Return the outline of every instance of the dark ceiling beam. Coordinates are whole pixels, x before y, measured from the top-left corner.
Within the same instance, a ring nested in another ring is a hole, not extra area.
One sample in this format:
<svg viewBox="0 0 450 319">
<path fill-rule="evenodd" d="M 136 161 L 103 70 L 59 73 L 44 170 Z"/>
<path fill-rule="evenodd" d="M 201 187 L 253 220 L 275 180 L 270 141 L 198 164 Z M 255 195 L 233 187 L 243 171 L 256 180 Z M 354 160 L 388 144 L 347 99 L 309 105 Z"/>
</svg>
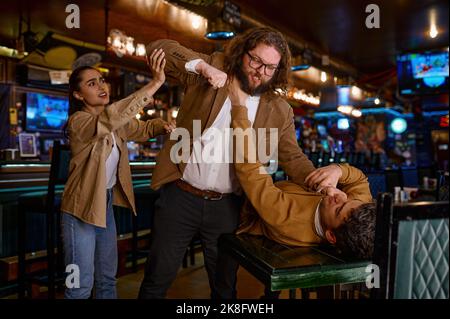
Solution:
<svg viewBox="0 0 450 319">
<path fill-rule="evenodd" d="M 347 75 L 355 79 L 359 77 L 359 71 L 354 67 L 348 64 L 333 57 L 329 57 L 329 65 L 325 66 L 314 63 L 314 66 L 322 70 L 327 71 L 335 72 L 339 76 Z M 292 36 L 288 34 L 283 29 L 279 31 L 283 32 L 286 39 L 293 47 L 301 52 L 307 48 L 311 50 L 316 61 L 321 61 L 323 55 L 328 55 L 323 53 L 322 53 L 320 49 L 314 44 L 301 39 L 297 36 Z M 265 24 L 254 18 L 244 13 L 241 13 L 242 20 L 256 27 L 265 26 Z"/>
<path fill-rule="evenodd" d="M 329 57 L 329 65 L 325 66 L 321 63 L 323 55 L 327 55 L 316 45 L 301 38 L 297 35 L 293 35 L 291 30 L 284 30 L 277 26 L 277 27 L 284 35 L 294 52 L 301 52 L 306 48 L 312 51 L 313 58 L 312 65 L 324 71 L 331 73 L 339 77 L 349 77 L 356 79 L 360 76 L 360 72 L 353 66 L 343 61 L 337 59 L 333 57 Z M 208 20 L 212 20 L 219 16 L 223 8 L 223 1 L 216 1 L 212 4 L 208 6 L 203 6 L 187 3 L 182 0 L 171 0 L 170 3 L 181 7 L 191 11 L 203 17 Z M 245 13 L 241 12 L 242 29 L 244 30 L 253 27 L 263 27 L 268 25 L 261 20 L 262 19 L 255 18 Z"/>
</svg>

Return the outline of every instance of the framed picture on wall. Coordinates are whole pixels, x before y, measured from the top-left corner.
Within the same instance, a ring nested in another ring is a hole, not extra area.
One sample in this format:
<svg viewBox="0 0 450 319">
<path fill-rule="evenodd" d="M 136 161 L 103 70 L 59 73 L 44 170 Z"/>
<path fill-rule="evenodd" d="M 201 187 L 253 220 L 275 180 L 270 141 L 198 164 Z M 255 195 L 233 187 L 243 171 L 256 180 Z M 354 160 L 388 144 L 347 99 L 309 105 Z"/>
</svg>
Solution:
<svg viewBox="0 0 450 319">
<path fill-rule="evenodd" d="M 19 142 L 20 156 L 23 157 L 37 157 L 37 155 L 36 136 L 34 134 L 26 133 L 23 133 L 19 134 Z"/>
</svg>

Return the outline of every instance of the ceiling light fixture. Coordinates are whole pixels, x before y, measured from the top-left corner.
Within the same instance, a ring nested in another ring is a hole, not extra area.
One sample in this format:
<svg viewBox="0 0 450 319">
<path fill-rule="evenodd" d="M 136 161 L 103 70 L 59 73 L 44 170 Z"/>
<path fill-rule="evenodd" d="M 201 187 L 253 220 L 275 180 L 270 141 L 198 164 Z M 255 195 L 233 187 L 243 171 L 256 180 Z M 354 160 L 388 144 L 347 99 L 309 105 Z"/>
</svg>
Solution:
<svg viewBox="0 0 450 319">
<path fill-rule="evenodd" d="M 299 55 L 292 57 L 292 62 L 291 71 L 295 72 L 296 71 L 306 70 L 310 68 L 312 66 L 308 62 L 303 56 Z"/>
<path fill-rule="evenodd" d="M 116 29 L 111 29 L 109 35 L 107 39 L 108 44 L 118 57 L 123 57 L 124 55 L 128 55 L 145 56 L 146 54 L 145 45 L 140 43 L 134 45 L 134 38 L 126 35 L 123 31 Z"/>
<path fill-rule="evenodd" d="M 192 19 L 191 24 L 194 30 L 198 30 L 200 27 L 202 23 L 203 22 L 201 17 L 195 15 Z"/>
<path fill-rule="evenodd" d="M 171 111 L 171 117 L 174 119 L 176 119 L 178 115 L 178 109 L 177 107 L 173 107 Z"/>
<path fill-rule="evenodd" d="M 337 110 L 342 113 L 345 114 L 351 114 L 353 110 L 353 106 L 349 105 L 341 105 L 337 107 Z"/>
<path fill-rule="evenodd" d="M 436 23 L 436 10 L 434 9 L 432 9 L 429 14 L 430 24 L 429 35 L 432 39 L 436 38 L 439 32 L 438 31 Z"/>
<path fill-rule="evenodd" d="M 230 25 L 226 23 L 219 17 L 212 21 L 208 21 L 207 26 L 207 31 L 205 35 L 206 38 L 212 40 L 227 40 L 233 38 L 235 35 L 235 33 L 231 25 Z"/>
<path fill-rule="evenodd" d="M 311 105 L 318 106 L 320 103 L 320 97 L 316 97 L 312 94 L 310 93 L 306 94 L 304 90 L 298 90 L 294 88 L 295 89 L 291 89 L 288 93 L 288 97 Z"/>
<path fill-rule="evenodd" d="M 126 44 L 126 50 L 129 55 L 133 55 L 134 51 L 135 53 L 134 38 L 130 37 L 127 37 Z"/>
<path fill-rule="evenodd" d="M 361 110 L 358 109 L 354 109 L 351 111 L 351 115 L 355 117 L 361 117 L 362 115 L 362 114 Z"/>
<path fill-rule="evenodd" d="M 136 47 L 136 55 L 139 56 L 145 56 L 146 54 L 146 49 L 144 44 L 138 43 Z"/>
<path fill-rule="evenodd" d="M 438 31 L 436 25 L 431 25 L 430 27 L 429 36 L 434 39 L 435 38 L 437 37 L 438 33 Z"/>
</svg>

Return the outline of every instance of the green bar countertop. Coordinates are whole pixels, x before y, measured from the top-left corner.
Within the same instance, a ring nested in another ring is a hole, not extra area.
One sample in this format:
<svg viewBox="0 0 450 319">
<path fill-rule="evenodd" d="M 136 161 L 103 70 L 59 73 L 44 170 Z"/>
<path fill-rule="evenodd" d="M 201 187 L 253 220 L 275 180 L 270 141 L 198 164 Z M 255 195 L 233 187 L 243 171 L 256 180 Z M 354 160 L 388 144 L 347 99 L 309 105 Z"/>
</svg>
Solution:
<svg viewBox="0 0 450 319">
<path fill-rule="evenodd" d="M 298 288 L 307 288 L 339 284 L 364 282 L 369 274 L 365 270 L 371 261 L 350 259 L 340 256 L 332 246 L 293 247 L 277 243 L 262 236 L 254 236 L 246 234 L 234 235 L 227 234 L 220 237 L 219 246 L 232 256 L 248 271 L 273 291 Z"/>
</svg>

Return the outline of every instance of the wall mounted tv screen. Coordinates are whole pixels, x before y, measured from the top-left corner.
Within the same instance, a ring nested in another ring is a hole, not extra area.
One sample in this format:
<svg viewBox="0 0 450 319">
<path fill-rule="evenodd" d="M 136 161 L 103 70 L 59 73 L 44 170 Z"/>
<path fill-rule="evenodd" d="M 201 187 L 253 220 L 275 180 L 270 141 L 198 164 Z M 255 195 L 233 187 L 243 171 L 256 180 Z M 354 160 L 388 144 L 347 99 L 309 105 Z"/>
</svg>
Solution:
<svg viewBox="0 0 450 319">
<path fill-rule="evenodd" d="M 408 53 L 397 55 L 397 69 L 399 92 L 403 95 L 439 94 L 448 92 L 449 86 L 449 52 L 447 47 L 446 49 L 430 51 L 419 53 Z"/>
<path fill-rule="evenodd" d="M 69 104 L 68 98 L 62 96 L 58 96 L 39 93 L 26 93 L 26 131 L 51 132 L 61 132 L 64 125 L 67 120 Z"/>
</svg>

